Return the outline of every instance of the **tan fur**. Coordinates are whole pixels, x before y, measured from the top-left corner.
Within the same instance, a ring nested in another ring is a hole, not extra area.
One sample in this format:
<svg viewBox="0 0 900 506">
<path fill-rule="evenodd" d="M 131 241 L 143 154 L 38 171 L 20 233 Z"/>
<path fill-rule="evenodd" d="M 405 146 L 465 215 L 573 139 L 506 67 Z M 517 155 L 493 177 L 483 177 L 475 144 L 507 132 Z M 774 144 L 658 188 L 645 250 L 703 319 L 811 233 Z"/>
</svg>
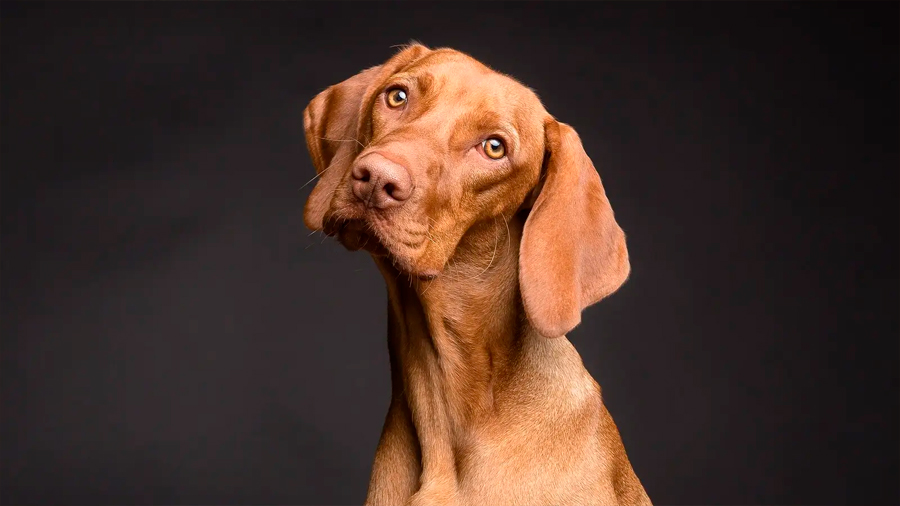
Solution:
<svg viewBox="0 0 900 506">
<path fill-rule="evenodd" d="M 307 144 L 320 177 L 304 210 L 307 227 L 334 235 L 347 247 L 371 252 L 388 286 L 392 398 L 372 471 L 366 505 L 646 505 L 651 504 L 628 460 L 615 424 L 603 403 L 600 391 L 565 334 L 580 322 L 582 309 L 617 290 L 630 271 L 624 235 L 617 225 L 599 177 L 573 129 L 550 116 L 530 89 L 457 51 L 410 45 L 385 63 L 331 87 L 314 98 L 304 113 Z M 371 153 L 406 168 L 415 186 L 401 206 L 385 209 L 367 207 L 351 190 L 351 170 L 356 162 Z M 482 139 L 502 135 L 508 156 L 491 161 L 479 149 Z M 396 110 L 385 105 L 384 92 L 397 84 L 408 90 L 408 103 Z"/>
</svg>

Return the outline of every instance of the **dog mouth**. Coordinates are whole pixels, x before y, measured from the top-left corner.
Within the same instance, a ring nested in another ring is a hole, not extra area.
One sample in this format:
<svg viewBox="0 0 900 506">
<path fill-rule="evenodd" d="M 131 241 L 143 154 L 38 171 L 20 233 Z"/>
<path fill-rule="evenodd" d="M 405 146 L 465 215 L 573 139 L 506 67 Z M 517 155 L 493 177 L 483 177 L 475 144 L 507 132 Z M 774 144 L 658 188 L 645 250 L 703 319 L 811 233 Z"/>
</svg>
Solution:
<svg viewBox="0 0 900 506">
<path fill-rule="evenodd" d="M 333 237 L 346 248 L 351 251 L 356 251 L 362 249 L 375 256 L 389 256 L 390 252 L 388 248 L 381 240 L 369 224 L 361 219 L 344 219 L 337 217 L 333 217 L 325 221 L 323 232 L 327 235 Z"/>
<path fill-rule="evenodd" d="M 346 248 L 351 251 L 363 250 L 368 252 L 374 257 L 380 257 L 388 259 L 394 267 L 401 272 L 421 280 L 433 280 L 439 273 L 426 270 L 421 272 L 414 264 L 412 255 L 401 253 L 398 249 L 406 249 L 410 246 L 402 241 L 390 241 L 377 231 L 375 225 L 362 218 L 348 218 L 332 215 L 324 220 L 323 232 L 327 235 L 333 237 Z M 399 242 L 405 244 L 402 248 L 391 245 L 395 242 Z"/>
</svg>

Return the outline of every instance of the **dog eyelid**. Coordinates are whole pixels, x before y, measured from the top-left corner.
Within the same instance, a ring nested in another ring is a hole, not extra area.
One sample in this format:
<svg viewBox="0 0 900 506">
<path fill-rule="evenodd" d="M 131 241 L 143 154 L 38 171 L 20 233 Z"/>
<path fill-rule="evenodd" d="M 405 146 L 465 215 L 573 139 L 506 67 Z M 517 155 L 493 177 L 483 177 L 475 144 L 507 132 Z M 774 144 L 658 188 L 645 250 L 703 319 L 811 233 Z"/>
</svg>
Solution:
<svg viewBox="0 0 900 506">
<path fill-rule="evenodd" d="M 496 134 L 492 134 L 483 138 L 475 147 L 481 155 L 493 162 L 497 162 L 508 158 L 509 152 L 508 143 L 502 135 Z M 488 153 L 488 143 L 493 140 L 493 141 L 497 141 L 498 146 L 491 143 L 492 148 L 492 152 L 495 152 L 499 147 L 499 156 L 493 156 Z"/>
<path fill-rule="evenodd" d="M 394 109 L 398 109 L 408 103 L 409 99 L 409 95 L 408 88 L 401 84 L 394 84 L 386 87 L 383 93 L 384 95 L 384 100 L 387 106 Z"/>
</svg>

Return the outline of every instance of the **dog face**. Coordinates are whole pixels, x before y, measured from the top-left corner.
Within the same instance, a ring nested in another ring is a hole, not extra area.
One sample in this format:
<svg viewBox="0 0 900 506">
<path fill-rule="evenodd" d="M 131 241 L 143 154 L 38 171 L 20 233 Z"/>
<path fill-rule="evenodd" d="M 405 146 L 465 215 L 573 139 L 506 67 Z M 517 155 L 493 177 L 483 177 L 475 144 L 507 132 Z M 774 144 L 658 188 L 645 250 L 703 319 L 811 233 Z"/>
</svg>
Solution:
<svg viewBox="0 0 900 506">
<path fill-rule="evenodd" d="M 307 203 L 304 220 L 311 229 L 321 229 L 352 250 L 363 248 L 376 256 L 388 257 L 401 272 L 429 280 L 441 274 L 450 259 L 478 237 L 470 231 L 481 225 L 508 221 L 518 210 L 531 208 L 521 239 L 519 276 L 524 304 L 530 320 L 541 333 L 550 337 L 564 334 L 579 322 L 581 309 L 619 288 L 629 271 L 624 236 L 615 221 L 597 172 L 573 129 L 552 118 L 531 90 L 458 51 L 411 45 L 380 66 L 365 71 L 318 94 L 304 111 L 307 144 L 320 177 Z"/>
<path fill-rule="evenodd" d="M 544 151 L 543 120 L 547 115 L 536 96 L 524 86 L 459 52 L 448 50 L 431 51 L 417 48 L 400 54 L 386 64 L 397 69 L 381 77 L 359 103 L 360 111 L 352 138 L 361 141 L 349 164 L 329 168 L 342 173 L 323 217 L 323 229 L 350 249 L 364 248 L 376 255 L 388 255 L 398 268 L 417 277 L 437 277 L 456 250 L 460 240 L 474 224 L 487 220 L 509 220 L 538 181 Z"/>
</svg>

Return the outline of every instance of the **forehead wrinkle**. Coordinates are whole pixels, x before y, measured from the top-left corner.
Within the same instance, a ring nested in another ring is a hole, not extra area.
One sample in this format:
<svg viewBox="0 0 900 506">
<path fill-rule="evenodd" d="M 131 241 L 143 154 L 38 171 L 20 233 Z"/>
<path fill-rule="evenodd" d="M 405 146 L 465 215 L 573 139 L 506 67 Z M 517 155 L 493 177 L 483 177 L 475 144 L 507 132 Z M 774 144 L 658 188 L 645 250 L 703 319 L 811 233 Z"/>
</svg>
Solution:
<svg viewBox="0 0 900 506">
<path fill-rule="evenodd" d="M 451 141 L 454 145 L 458 143 L 471 142 L 476 135 L 481 135 L 488 134 L 500 120 L 499 116 L 489 111 L 485 111 L 476 109 L 467 111 L 462 114 L 452 122 L 453 137 Z"/>
<path fill-rule="evenodd" d="M 419 91 L 422 95 L 427 95 L 435 91 L 436 85 L 435 79 L 433 75 L 428 72 L 414 75 L 415 80 Z"/>
<path fill-rule="evenodd" d="M 463 114 L 453 122 L 451 144 L 456 145 L 473 141 L 475 137 L 486 137 L 493 134 L 502 133 L 509 144 L 509 148 L 515 151 L 519 148 L 519 139 L 518 130 L 512 122 L 506 120 L 500 115 L 494 112 L 477 110 L 467 112 Z"/>
<path fill-rule="evenodd" d="M 410 68 L 389 77 L 386 81 L 385 87 L 394 82 L 401 82 L 416 89 L 421 93 L 430 93 L 435 86 L 435 78 L 433 74 L 429 72 L 420 72 L 422 73 L 411 72 Z"/>
<path fill-rule="evenodd" d="M 510 122 L 504 121 L 499 123 L 499 129 L 506 134 L 507 138 L 507 142 L 511 145 L 509 147 L 512 153 L 517 153 L 519 149 L 519 140 L 518 129 Z"/>
</svg>

